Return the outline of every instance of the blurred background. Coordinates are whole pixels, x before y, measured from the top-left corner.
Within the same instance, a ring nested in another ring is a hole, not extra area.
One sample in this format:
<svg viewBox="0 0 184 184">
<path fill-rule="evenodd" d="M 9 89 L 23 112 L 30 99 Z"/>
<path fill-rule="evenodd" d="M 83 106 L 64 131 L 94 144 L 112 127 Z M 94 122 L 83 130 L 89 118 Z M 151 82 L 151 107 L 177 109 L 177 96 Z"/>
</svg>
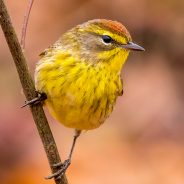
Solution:
<svg viewBox="0 0 184 184">
<path fill-rule="evenodd" d="M 32 9 L 27 32 L 25 54 L 27 58 L 31 74 L 34 74 L 35 64 L 39 58 L 39 53 L 57 40 L 60 35 L 70 28 L 89 19 L 102 18 L 117 20 L 123 23 L 129 30 L 135 42 L 146 48 L 146 52 L 132 52 L 122 72 L 124 82 L 124 95 L 119 97 L 113 113 L 103 126 L 96 130 L 84 132 L 77 143 L 72 164 L 67 173 L 69 182 L 73 184 L 109 184 L 113 183 L 120 184 L 184 184 L 184 178 L 184 58 L 184 1 L 180 0 L 138 0 L 66 0 L 40 0 L 35 2 Z M 1 184 L 44 184 L 42 183 L 53 184 L 53 180 L 49 181 L 43 180 L 50 172 L 46 156 L 31 115 L 28 108 L 20 108 L 24 103 L 25 99 L 18 79 L 16 70 L 1 30 L 0 32 L 0 103 L 0 172 Z M 73 131 L 62 126 L 50 117 L 46 110 L 47 115 L 62 158 L 63 160 L 67 157 L 72 141 Z M 20 39 L 21 28 L 28 1 L 16 0 L 5 0 L 15 28 Z"/>
</svg>

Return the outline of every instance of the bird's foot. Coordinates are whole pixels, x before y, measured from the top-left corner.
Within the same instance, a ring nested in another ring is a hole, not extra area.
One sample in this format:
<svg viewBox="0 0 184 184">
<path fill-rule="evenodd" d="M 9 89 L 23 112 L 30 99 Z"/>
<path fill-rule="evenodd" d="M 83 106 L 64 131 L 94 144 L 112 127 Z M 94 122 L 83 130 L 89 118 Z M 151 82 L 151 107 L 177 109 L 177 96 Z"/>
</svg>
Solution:
<svg viewBox="0 0 184 184">
<path fill-rule="evenodd" d="M 69 159 L 65 160 L 62 164 L 61 162 L 53 165 L 53 167 L 59 168 L 59 170 L 51 175 L 50 175 L 44 178 L 46 179 L 50 179 L 54 178 L 57 179 L 61 178 L 68 168 L 71 163 L 71 159 Z"/>
<path fill-rule="evenodd" d="M 22 106 L 21 108 L 22 108 L 28 105 L 35 105 L 40 103 L 47 99 L 47 95 L 45 93 L 37 92 L 37 97 L 36 97 L 33 99 L 29 101 L 25 101 L 25 105 Z"/>
</svg>

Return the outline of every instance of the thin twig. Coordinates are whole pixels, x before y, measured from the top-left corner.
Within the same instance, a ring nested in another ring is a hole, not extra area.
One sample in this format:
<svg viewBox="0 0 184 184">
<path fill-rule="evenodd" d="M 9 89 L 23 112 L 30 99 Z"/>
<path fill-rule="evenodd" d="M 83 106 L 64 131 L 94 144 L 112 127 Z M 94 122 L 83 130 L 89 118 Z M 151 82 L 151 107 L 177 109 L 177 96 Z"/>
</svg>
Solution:
<svg viewBox="0 0 184 184">
<path fill-rule="evenodd" d="M 27 29 L 29 18 L 32 6 L 33 6 L 34 0 L 29 0 L 28 6 L 26 12 L 24 16 L 24 19 L 22 29 L 21 39 L 20 43 L 23 50 L 25 49 L 25 41 Z"/>
<path fill-rule="evenodd" d="M 3 0 L 0 0 L 0 24 L 4 33 L 5 37 L 14 61 L 19 77 L 21 83 L 23 88 L 24 93 L 28 101 L 36 97 L 36 93 L 33 81 L 29 73 L 25 57 L 23 53 L 16 34 L 5 5 Z M 45 150 L 51 169 L 53 173 L 57 172 L 57 168 L 54 168 L 53 164 L 59 163 L 61 160 L 51 131 L 47 120 L 42 107 L 39 103 L 30 107 L 34 120 Z M 68 184 L 65 174 L 61 178 L 55 179 L 55 183 L 58 184 Z"/>
</svg>

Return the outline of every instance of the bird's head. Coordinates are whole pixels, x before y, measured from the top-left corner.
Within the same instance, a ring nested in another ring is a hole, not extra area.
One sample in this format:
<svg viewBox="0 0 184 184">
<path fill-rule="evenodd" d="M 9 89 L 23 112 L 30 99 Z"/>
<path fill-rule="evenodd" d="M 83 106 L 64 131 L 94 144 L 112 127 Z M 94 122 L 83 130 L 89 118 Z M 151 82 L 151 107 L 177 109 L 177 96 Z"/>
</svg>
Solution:
<svg viewBox="0 0 184 184">
<path fill-rule="evenodd" d="M 130 50 L 137 51 L 144 51 L 144 48 L 132 42 L 132 39 L 127 29 L 120 22 L 103 19 L 95 19 L 81 24 L 70 30 L 63 35 L 62 39 L 62 43 L 66 46 L 67 50 L 71 49 L 72 53 L 77 55 L 83 60 L 87 62 L 97 63 L 102 62 L 110 62 L 118 55 L 121 60 L 122 57 L 122 63 L 124 63 L 128 55 Z"/>
</svg>

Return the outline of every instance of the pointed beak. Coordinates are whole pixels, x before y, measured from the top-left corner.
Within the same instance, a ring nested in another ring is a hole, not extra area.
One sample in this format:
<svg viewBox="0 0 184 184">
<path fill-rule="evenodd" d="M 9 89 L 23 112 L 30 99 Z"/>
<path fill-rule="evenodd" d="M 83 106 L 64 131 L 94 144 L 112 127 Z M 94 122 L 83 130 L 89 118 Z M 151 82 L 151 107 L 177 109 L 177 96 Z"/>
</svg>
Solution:
<svg viewBox="0 0 184 184">
<path fill-rule="evenodd" d="M 127 50 L 140 51 L 145 51 L 145 49 L 137 44 L 136 44 L 132 42 L 128 42 L 127 44 L 122 45 L 122 48 L 129 49 Z"/>
</svg>

